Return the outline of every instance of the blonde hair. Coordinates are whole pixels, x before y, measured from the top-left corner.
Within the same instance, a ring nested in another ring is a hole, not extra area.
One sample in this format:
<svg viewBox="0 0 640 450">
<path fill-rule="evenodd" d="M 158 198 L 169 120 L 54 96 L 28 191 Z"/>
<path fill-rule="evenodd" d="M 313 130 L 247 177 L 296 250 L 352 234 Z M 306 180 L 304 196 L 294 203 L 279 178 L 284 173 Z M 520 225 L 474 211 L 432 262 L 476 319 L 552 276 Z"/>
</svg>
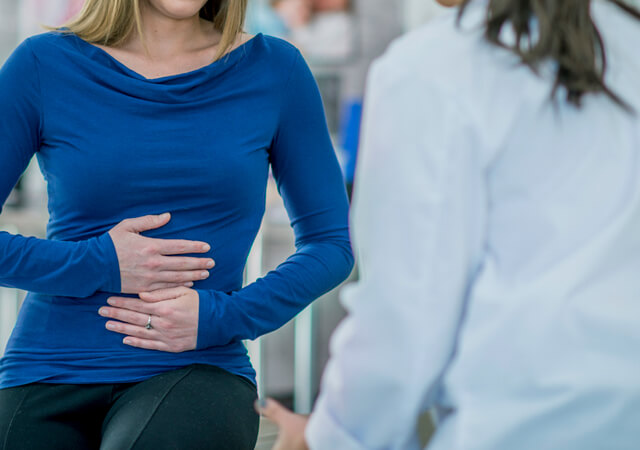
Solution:
<svg viewBox="0 0 640 450">
<path fill-rule="evenodd" d="M 79 14 L 68 23 L 57 29 L 58 31 L 73 33 L 90 43 L 116 47 L 122 44 L 131 34 L 135 29 L 144 43 L 144 37 L 142 31 L 140 7 L 141 0 L 86 0 Z M 208 0 L 200 12 L 200 17 L 212 22 L 215 29 L 222 34 L 217 53 L 216 60 L 225 55 L 234 45 L 238 36 L 243 30 L 248 0 Z"/>
</svg>

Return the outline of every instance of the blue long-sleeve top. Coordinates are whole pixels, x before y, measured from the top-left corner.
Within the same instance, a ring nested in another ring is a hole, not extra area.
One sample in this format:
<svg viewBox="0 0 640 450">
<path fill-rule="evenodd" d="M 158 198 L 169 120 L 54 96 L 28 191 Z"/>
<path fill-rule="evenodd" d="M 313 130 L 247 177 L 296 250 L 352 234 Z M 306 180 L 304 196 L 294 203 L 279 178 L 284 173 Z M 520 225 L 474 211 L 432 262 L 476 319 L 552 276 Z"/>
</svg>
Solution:
<svg viewBox="0 0 640 450">
<path fill-rule="evenodd" d="M 34 154 L 47 181 L 50 213 L 46 240 L 0 233 L 0 285 L 29 290 L 0 366 L 0 388 L 35 382 L 64 383 L 111 383 L 135 381 L 193 363 L 212 364 L 252 380 L 255 375 L 242 342 L 279 328 L 313 300 L 345 279 L 354 263 L 348 236 L 348 205 L 339 168 L 328 133 L 319 92 L 310 71 L 297 50 L 279 39 L 258 35 L 222 59 L 198 70 L 150 80 L 125 66 L 105 52 L 74 35 L 52 32 L 29 38 L 18 47 L 0 71 L 0 203 L 4 201 Z M 197 350 L 176 354 L 133 348 L 122 344 L 122 336 L 104 329 L 106 319 L 97 314 L 109 296 L 121 291 L 117 255 L 107 231 L 125 218 L 172 212 L 170 224 L 144 234 L 149 237 L 198 240 L 210 243 L 213 249 L 205 256 L 215 258 L 216 266 L 208 279 L 194 283 L 200 297 Z M 249 286 L 242 287 L 244 265 L 264 214 L 266 189 L 270 166 L 286 206 L 296 238 L 296 252 L 279 267 Z"/>
</svg>

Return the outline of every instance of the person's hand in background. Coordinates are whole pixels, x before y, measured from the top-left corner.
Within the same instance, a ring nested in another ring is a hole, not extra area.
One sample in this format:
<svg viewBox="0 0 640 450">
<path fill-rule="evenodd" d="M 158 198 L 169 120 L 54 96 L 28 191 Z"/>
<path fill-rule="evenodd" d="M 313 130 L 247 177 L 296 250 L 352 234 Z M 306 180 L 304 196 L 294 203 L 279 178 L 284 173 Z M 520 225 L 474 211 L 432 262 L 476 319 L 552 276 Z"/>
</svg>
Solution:
<svg viewBox="0 0 640 450">
<path fill-rule="evenodd" d="M 157 239 L 140 236 L 142 232 L 162 227 L 170 221 L 170 213 L 159 215 L 152 215 L 124 220 L 109 231 L 110 236 L 115 248 L 119 263 L 122 293 L 133 294 L 181 286 L 192 287 L 194 281 L 205 279 L 209 276 L 208 270 L 214 267 L 214 259 L 179 256 L 174 255 L 195 254 L 207 253 L 210 249 L 210 245 L 204 242 L 181 240 Z"/>
<path fill-rule="evenodd" d="M 279 428 L 279 432 L 277 440 L 272 450 L 308 450 L 304 435 L 306 426 L 309 419 L 308 416 L 293 413 L 277 402 L 271 399 L 267 399 L 266 401 L 260 400 L 256 402 L 256 409 L 260 414 L 274 423 Z"/>
<path fill-rule="evenodd" d="M 285 23 L 289 29 L 294 29 L 307 25 L 311 18 L 312 12 L 311 0 L 277 0 L 274 4 L 274 9 Z"/>
<path fill-rule="evenodd" d="M 318 12 L 325 12 L 344 11 L 348 10 L 352 2 L 349 0 L 312 0 L 313 9 Z"/>
<path fill-rule="evenodd" d="M 108 330 L 127 335 L 122 341 L 127 345 L 140 348 L 176 353 L 194 350 L 197 344 L 199 309 L 199 296 L 197 291 L 184 287 L 163 289 L 148 293 L 140 293 L 138 298 L 110 297 L 107 301 L 110 306 L 101 307 L 98 314 L 111 319 L 105 325 Z"/>
</svg>

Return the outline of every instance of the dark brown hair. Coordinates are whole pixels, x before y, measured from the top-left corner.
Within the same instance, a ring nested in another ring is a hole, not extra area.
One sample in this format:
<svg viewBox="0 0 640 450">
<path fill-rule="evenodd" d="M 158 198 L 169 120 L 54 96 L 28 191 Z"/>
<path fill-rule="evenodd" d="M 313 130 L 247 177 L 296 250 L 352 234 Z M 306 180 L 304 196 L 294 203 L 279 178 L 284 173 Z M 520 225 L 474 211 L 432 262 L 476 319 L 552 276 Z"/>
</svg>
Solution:
<svg viewBox="0 0 640 450">
<path fill-rule="evenodd" d="M 567 92 L 567 101 L 579 107 L 584 95 L 590 93 L 604 93 L 621 106 L 629 108 L 605 83 L 605 76 L 607 65 L 606 51 L 602 37 L 591 16 L 591 0 L 489 0 L 485 26 L 485 36 L 491 43 L 508 49 L 517 54 L 523 62 L 535 71 L 540 63 L 550 60 L 557 62 L 557 71 L 552 96 L 555 98 L 559 88 L 564 87 Z M 629 14 L 640 20 L 640 12 L 619 0 L 607 0 Z M 506 44 L 500 39 L 501 32 L 506 25 L 512 27 L 515 34 L 515 42 Z M 459 20 L 464 13 L 471 0 L 464 0 L 461 6 Z"/>
</svg>

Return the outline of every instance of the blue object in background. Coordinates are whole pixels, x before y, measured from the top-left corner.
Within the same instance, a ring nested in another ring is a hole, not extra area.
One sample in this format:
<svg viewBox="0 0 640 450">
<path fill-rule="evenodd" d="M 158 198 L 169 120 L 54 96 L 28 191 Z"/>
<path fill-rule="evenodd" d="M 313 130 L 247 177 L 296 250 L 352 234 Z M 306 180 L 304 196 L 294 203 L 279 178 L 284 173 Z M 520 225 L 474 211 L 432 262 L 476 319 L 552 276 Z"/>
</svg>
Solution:
<svg viewBox="0 0 640 450">
<path fill-rule="evenodd" d="M 246 23 L 246 31 L 251 34 L 256 34 L 261 33 L 281 38 L 285 38 L 289 35 L 290 31 L 285 22 L 269 4 L 263 1 L 250 1 L 247 12 Z"/>
<path fill-rule="evenodd" d="M 342 147 L 344 151 L 343 172 L 346 184 L 353 184 L 358 150 L 360 138 L 360 130 L 362 118 L 363 102 L 361 98 L 346 101 L 343 108 L 341 127 Z"/>
</svg>

